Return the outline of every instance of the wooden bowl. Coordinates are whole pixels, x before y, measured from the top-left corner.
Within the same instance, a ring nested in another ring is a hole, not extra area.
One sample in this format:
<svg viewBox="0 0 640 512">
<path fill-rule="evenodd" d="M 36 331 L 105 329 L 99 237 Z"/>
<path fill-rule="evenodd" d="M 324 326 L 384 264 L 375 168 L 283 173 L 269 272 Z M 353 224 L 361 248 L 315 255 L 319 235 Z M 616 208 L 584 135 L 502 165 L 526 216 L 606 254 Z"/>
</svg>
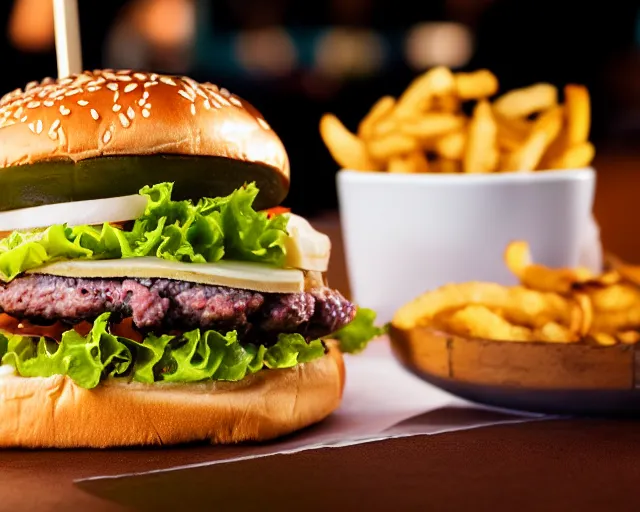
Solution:
<svg viewBox="0 0 640 512">
<path fill-rule="evenodd" d="M 640 350 L 634 345 L 596 346 L 577 343 L 522 342 L 465 338 L 426 327 L 416 327 L 404 330 L 392 325 L 390 332 L 391 347 L 395 356 L 405 368 L 421 378 L 449 392 L 469 400 L 495 406 L 539 413 L 593 415 L 640 415 Z"/>
</svg>

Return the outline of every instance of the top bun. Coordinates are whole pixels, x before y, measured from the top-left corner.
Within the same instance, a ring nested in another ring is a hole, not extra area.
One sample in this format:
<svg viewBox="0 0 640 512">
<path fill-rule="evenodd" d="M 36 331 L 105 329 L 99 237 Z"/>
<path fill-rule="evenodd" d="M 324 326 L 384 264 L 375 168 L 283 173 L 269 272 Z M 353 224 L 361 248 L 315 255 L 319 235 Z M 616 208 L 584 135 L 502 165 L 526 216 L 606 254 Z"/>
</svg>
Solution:
<svg viewBox="0 0 640 512">
<path fill-rule="evenodd" d="M 165 155 L 221 157 L 245 163 L 271 167 L 286 189 L 289 184 L 289 160 L 282 142 L 259 112 L 246 101 L 211 83 L 199 83 L 189 78 L 126 70 L 94 70 L 57 80 L 49 79 L 28 84 L 24 90 L 17 89 L 0 99 L 0 169 L 55 160 L 64 160 L 75 163 L 99 157 Z"/>
</svg>

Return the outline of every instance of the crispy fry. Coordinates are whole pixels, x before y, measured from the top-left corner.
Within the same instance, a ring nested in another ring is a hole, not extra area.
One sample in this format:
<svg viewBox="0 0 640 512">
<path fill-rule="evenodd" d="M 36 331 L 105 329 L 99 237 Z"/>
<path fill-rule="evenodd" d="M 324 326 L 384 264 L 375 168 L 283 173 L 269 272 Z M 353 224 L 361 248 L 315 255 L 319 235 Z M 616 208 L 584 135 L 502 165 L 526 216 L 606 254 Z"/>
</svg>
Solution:
<svg viewBox="0 0 640 512">
<path fill-rule="evenodd" d="M 455 78 L 455 87 L 458 97 L 463 100 L 478 99 L 485 99 L 497 93 L 499 84 L 497 79 L 493 73 L 486 69 L 482 69 L 469 73 L 456 73 Z"/>
<path fill-rule="evenodd" d="M 505 163 L 504 171 L 509 171 L 526 172 L 535 170 L 538 166 L 546 150 L 552 142 L 559 134 L 562 126 L 563 114 L 562 107 L 559 106 L 549 110 L 540 116 L 533 125 L 531 132 L 522 146 L 510 154 Z"/>
<path fill-rule="evenodd" d="M 557 343 L 566 343 L 579 341 L 579 335 L 567 327 L 554 322 L 549 322 L 540 329 L 536 330 L 532 337 L 533 340 Z"/>
<path fill-rule="evenodd" d="M 380 165 L 368 154 L 367 149 L 363 141 L 349 131 L 335 115 L 328 113 L 322 116 L 319 127 L 321 136 L 335 161 L 344 168 L 348 169 L 366 171 L 373 171 L 381 169 Z"/>
<path fill-rule="evenodd" d="M 487 100 L 481 100 L 476 105 L 474 109 L 473 116 L 469 124 L 467 139 L 463 161 L 463 170 L 467 173 L 483 173 L 492 172 L 496 170 L 499 154 L 497 148 L 497 126 L 493 116 L 491 106 Z"/>
<path fill-rule="evenodd" d="M 443 173 L 458 173 L 462 171 L 460 160 L 454 159 L 440 158 L 430 163 L 430 168 L 432 172 Z"/>
<path fill-rule="evenodd" d="M 517 241 L 508 245 L 504 257 L 507 267 L 520 281 L 522 285 L 532 289 L 545 292 L 568 293 L 579 283 L 584 283 L 593 278 L 592 272 L 585 268 L 549 268 L 542 265 L 533 263 L 528 244 L 523 241 Z"/>
<path fill-rule="evenodd" d="M 551 108 L 558 104 L 558 92 L 556 87 L 547 83 L 539 83 L 526 87 L 512 90 L 502 95 L 494 101 L 493 107 L 498 115 L 507 118 L 524 118 Z"/>
<path fill-rule="evenodd" d="M 517 150 L 527 139 L 532 129 L 533 123 L 524 119 L 516 119 L 518 118 L 508 119 L 495 115 L 498 130 L 497 137 L 498 146 L 502 150 L 510 152 Z"/>
<path fill-rule="evenodd" d="M 463 117 L 444 113 L 430 113 L 417 118 L 408 120 L 400 125 L 401 132 L 407 135 L 423 140 L 427 140 L 432 139 L 446 135 L 463 127 L 465 121 Z"/>
<path fill-rule="evenodd" d="M 567 140 L 568 146 L 573 147 L 583 144 L 588 141 L 591 114 L 589 93 L 586 87 L 580 85 L 570 84 L 564 87 L 566 110 L 567 108 Z"/>
<path fill-rule="evenodd" d="M 396 102 L 395 98 L 388 96 L 382 96 L 373 106 L 365 117 L 363 118 L 358 127 L 358 136 L 362 138 L 368 138 L 372 136 L 375 125 L 391 113 Z"/>
<path fill-rule="evenodd" d="M 549 161 L 548 168 L 553 169 L 567 169 L 584 167 L 590 165 L 595 155 L 595 148 L 591 142 L 585 142 L 568 148 L 556 158 Z"/>
<path fill-rule="evenodd" d="M 607 346 L 613 346 L 617 344 L 617 341 L 615 337 L 607 333 L 593 333 L 592 336 L 594 340 L 598 345 Z"/>
<path fill-rule="evenodd" d="M 412 118 L 429 107 L 434 97 L 449 94 L 454 91 L 455 83 L 454 76 L 450 70 L 442 66 L 438 66 L 431 69 L 413 80 L 408 87 L 400 97 L 394 110 L 393 115 L 397 118 Z"/>
<path fill-rule="evenodd" d="M 425 155 L 420 149 L 406 154 L 393 157 L 389 159 L 387 170 L 392 173 L 424 173 L 429 171 L 429 165 Z"/>
<path fill-rule="evenodd" d="M 448 160 L 461 160 L 463 156 L 466 142 L 466 132 L 463 130 L 457 130 L 441 137 L 436 140 L 433 147 L 434 151 L 440 156 Z"/>
<path fill-rule="evenodd" d="M 640 341 L 640 333 L 634 330 L 632 331 L 628 331 L 620 332 L 616 334 L 617 339 L 622 343 L 627 344 L 634 344 Z"/>
<path fill-rule="evenodd" d="M 631 265 L 614 256 L 609 253 L 606 257 L 606 263 L 619 275 L 628 281 L 640 287 L 640 266 Z"/>
<path fill-rule="evenodd" d="M 437 96 L 433 98 L 433 111 L 440 113 L 444 113 L 457 114 L 460 112 L 461 102 L 460 98 L 453 94 L 445 94 L 447 95 Z"/>
<path fill-rule="evenodd" d="M 368 141 L 366 146 L 369 153 L 373 159 L 380 161 L 386 161 L 393 157 L 403 155 L 419 149 L 419 143 L 417 139 L 402 133 L 391 133 L 382 137 L 372 139 Z"/>
<path fill-rule="evenodd" d="M 513 325 L 499 315 L 482 305 L 469 305 L 454 312 L 449 318 L 445 318 L 444 323 L 449 331 L 462 336 L 494 339 L 506 341 L 528 341 L 532 340 L 532 330 L 525 327 Z"/>
</svg>

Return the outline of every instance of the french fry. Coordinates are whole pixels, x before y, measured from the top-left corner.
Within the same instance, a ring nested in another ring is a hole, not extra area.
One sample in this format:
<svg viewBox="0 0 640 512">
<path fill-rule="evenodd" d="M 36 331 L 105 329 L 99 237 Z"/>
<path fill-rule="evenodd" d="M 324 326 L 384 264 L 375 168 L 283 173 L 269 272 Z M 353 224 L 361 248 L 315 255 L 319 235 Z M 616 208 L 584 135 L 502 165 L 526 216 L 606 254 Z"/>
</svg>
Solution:
<svg viewBox="0 0 640 512">
<path fill-rule="evenodd" d="M 498 81 L 494 74 L 484 68 L 470 73 L 455 73 L 455 89 L 458 96 L 461 100 L 484 99 L 496 94 L 499 86 Z"/>
<path fill-rule="evenodd" d="M 420 146 L 417 139 L 408 135 L 398 132 L 391 133 L 382 137 L 371 139 L 366 143 L 367 150 L 373 159 L 379 161 L 386 161 L 393 157 L 400 156 L 418 150 Z"/>
<path fill-rule="evenodd" d="M 564 87 L 565 102 L 567 113 L 567 142 L 568 146 L 573 147 L 583 144 L 588 141 L 591 114 L 589 93 L 586 87 L 579 85 L 570 84 Z"/>
<path fill-rule="evenodd" d="M 548 167 L 552 169 L 564 169 L 581 168 L 590 165 L 595 155 L 595 149 L 592 143 L 588 141 L 568 148 L 556 158 L 549 162 Z"/>
<path fill-rule="evenodd" d="M 363 118 L 358 127 L 358 136 L 365 139 L 372 137 L 375 125 L 391 113 L 396 102 L 395 98 L 391 96 L 382 96 L 373 106 L 365 117 Z"/>
<path fill-rule="evenodd" d="M 493 106 L 498 115 L 507 118 L 524 118 L 536 113 L 550 109 L 558 104 L 558 92 L 556 87 L 547 83 L 539 83 L 526 87 L 512 90 L 499 97 L 494 101 Z"/>
<path fill-rule="evenodd" d="M 535 170 L 541 161 L 544 154 L 549 146 L 558 136 L 562 127 L 563 115 L 562 107 L 556 106 L 543 114 L 536 120 L 526 141 L 517 149 L 510 154 L 506 161 L 504 171 L 526 172 Z"/>
<path fill-rule="evenodd" d="M 455 85 L 455 80 L 452 72 L 448 69 L 442 66 L 438 66 L 433 68 L 414 79 L 408 87 L 399 98 L 393 113 L 394 117 L 399 118 L 410 118 L 427 109 L 435 96 L 442 96 L 453 92 Z"/>
<path fill-rule="evenodd" d="M 487 100 L 481 100 L 476 104 L 471 121 L 469 123 L 466 145 L 463 160 L 463 171 L 467 173 L 486 173 L 495 171 L 498 162 L 497 135 L 497 127 L 490 104 Z"/>
<path fill-rule="evenodd" d="M 434 144 L 433 148 L 436 153 L 443 158 L 449 160 L 460 160 L 463 158 L 466 141 L 466 132 L 463 130 L 456 130 L 458 131 L 453 131 L 437 139 Z"/>
<path fill-rule="evenodd" d="M 418 150 L 406 154 L 392 157 L 388 160 L 387 171 L 391 173 L 425 173 L 429 171 L 429 165 L 425 155 L 422 151 Z"/>
<path fill-rule="evenodd" d="M 492 311 L 487 306 L 471 304 L 464 307 L 454 312 L 449 318 L 445 318 L 444 322 L 447 328 L 451 331 L 462 336 L 495 339 L 506 341 L 532 341 L 532 332 L 530 328 L 514 325 L 500 315 Z"/>
<path fill-rule="evenodd" d="M 443 113 L 457 114 L 460 112 L 461 102 L 460 98 L 453 94 L 445 94 L 447 95 L 437 96 L 433 98 L 433 105 L 432 107 L 434 112 Z"/>
<path fill-rule="evenodd" d="M 321 136 L 334 160 L 345 169 L 365 171 L 374 171 L 381 170 L 381 166 L 368 154 L 367 149 L 363 141 L 347 129 L 335 115 L 327 113 L 322 116 L 319 127 Z"/>
<path fill-rule="evenodd" d="M 443 173 L 447 174 L 454 173 L 458 173 L 462 171 L 460 160 L 456 159 L 439 158 L 429 164 L 430 170 L 435 173 Z"/>
<path fill-rule="evenodd" d="M 525 119 L 514 118 L 510 119 L 499 116 L 494 112 L 498 130 L 497 135 L 497 142 L 500 149 L 507 152 L 512 152 L 518 149 L 527 139 L 532 129 L 533 123 Z"/>
<path fill-rule="evenodd" d="M 464 126 L 465 121 L 463 117 L 452 114 L 440 113 L 431 113 L 410 119 L 400 125 L 400 131 L 405 134 L 423 140 L 427 140 L 443 136 L 460 129 Z"/>
</svg>

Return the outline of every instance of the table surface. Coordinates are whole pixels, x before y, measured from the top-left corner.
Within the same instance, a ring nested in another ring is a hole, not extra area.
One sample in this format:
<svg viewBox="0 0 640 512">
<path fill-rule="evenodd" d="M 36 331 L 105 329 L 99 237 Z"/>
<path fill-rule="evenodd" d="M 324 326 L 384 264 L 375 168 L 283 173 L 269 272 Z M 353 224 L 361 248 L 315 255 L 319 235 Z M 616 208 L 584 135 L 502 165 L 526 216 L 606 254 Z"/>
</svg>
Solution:
<svg viewBox="0 0 640 512">
<path fill-rule="evenodd" d="M 640 424 L 631 420 L 572 419 L 497 426 L 430 436 L 409 437 L 342 448 L 317 450 L 230 463 L 183 473 L 164 473 L 104 482 L 90 493 L 73 484 L 73 479 L 123 472 L 134 472 L 206 461 L 221 455 L 238 453 L 239 447 L 206 447 L 105 451 L 0 451 L 0 510 L 82 510 L 103 511 L 135 509 L 160 511 L 211 508 L 242 510 L 259 507 L 268 510 L 328 510 L 332 509 L 405 510 L 640 510 L 640 495 L 637 491 L 640 478 Z M 605 248 L 631 261 L 640 262 L 640 240 L 634 212 L 640 187 L 640 154 L 614 152 L 597 157 L 598 183 L 595 212 L 601 227 Z M 336 215 L 328 215 L 315 223 L 334 239 L 334 253 L 329 278 L 332 285 L 348 291 Z"/>
</svg>

